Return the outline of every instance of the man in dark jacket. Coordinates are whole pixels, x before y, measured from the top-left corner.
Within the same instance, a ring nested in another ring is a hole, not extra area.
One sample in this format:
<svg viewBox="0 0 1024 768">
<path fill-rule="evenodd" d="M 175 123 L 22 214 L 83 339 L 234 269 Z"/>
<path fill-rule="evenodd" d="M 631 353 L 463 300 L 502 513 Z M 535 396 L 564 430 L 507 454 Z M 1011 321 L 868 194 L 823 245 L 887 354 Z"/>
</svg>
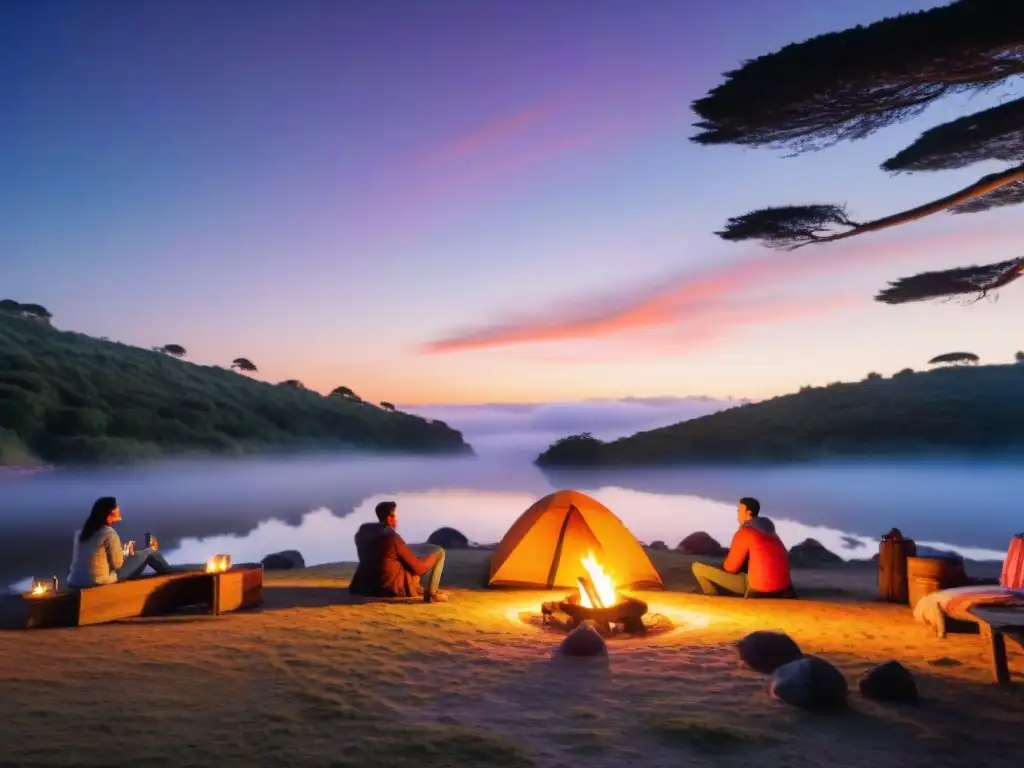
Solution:
<svg viewBox="0 0 1024 768">
<path fill-rule="evenodd" d="M 362 524 L 355 536 L 359 563 L 349 587 L 351 594 L 379 597 L 414 597 L 422 595 L 426 602 L 445 602 L 448 598 L 439 588 L 446 553 L 439 547 L 425 558 L 418 558 L 397 532 L 397 504 L 393 501 L 383 501 L 376 506 L 375 512 L 379 522 Z M 428 588 L 421 587 L 420 578 L 429 573 Z"/>
</svg>

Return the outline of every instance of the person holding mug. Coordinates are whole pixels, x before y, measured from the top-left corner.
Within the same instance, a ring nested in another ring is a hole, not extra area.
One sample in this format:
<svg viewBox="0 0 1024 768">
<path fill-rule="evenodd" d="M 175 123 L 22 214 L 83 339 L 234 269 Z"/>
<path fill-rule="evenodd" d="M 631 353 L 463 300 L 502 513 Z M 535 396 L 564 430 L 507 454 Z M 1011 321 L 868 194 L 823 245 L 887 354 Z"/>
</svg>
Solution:
<svg viewBox="0 0 1024 768">
<path fill-rule="evenodd" d="M 122 520 L 118 502 L 114 497 L 102 497 L 95 502 L 88 517 L 80 530 L 75 532 L 72 559 L 67 580 L 68 587 L 79 589 L 138 578 L 148 566 L 158 574 L 168 574 L 174 570 L 159 551 L 158 541 L 153 537 L 146 548 L 137 551 L 133 540 L 123 544 L 112 526 Z"/>
</svg>

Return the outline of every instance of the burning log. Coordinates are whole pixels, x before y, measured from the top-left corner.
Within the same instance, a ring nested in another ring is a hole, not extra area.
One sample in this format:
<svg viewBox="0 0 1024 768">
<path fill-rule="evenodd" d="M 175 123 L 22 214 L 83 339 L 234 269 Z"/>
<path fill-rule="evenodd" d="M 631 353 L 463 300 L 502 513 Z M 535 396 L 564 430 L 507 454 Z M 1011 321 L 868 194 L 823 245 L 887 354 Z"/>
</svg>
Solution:
<svg viewBox="0 0 1024 768">
<path fill-rule="evenodd" d="M 578 582 L 580 586 L 581 594 L 585 594 L 588 598 L 592 606 L 596 609 L 602 609 L 611 606 L 605 606 L 602 601 L 590 579 L 586 576 L 578 576 Z"/>
<path fill-rule="evenodd" d="M 556 614 L 563 614 L 570 619 L 569 629 L 573 629 L 585 621 L 592 621 L 600 634 L 607 636 L 614 634 L 614 627 L 619 624 L 627 633 L 642 633 L 647 631 L 642 618 L 649 611 L 646 603 L 632 597 L 620 595 L 611 576 L 607 574 L 591 552 L 580 561 L 587 574 L 577 577 L 578 591 L 566 596 L 563 600 L 543 603 L 541 609 L 544 623 L 550 622 Z"/>
</svg>

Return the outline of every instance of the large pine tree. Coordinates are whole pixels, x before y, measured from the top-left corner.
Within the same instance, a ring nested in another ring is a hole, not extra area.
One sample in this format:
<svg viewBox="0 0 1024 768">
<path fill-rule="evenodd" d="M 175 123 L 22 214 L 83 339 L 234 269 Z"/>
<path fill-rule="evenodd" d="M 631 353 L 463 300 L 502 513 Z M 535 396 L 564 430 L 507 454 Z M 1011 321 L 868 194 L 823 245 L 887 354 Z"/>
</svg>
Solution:
<svg viewBox="0 0 1024 768">
<path fill-rule="evenodd" d="M 929 105 L 948 95 L 1002 88 L 1006 95 L 1002 104 L 926 130 L 914 143 L 881 164 L 890 173 L 924 172 L 963 168 L 984 161 L 999 161 L 1007 166 L 963 188 L 917 206 L 869 221 L 859 221 L 841 205 L 821 204 L 769 207 L 731 218 L 718 236 L 730 241 L 757 240 L 770 247 L 789 249 L 832 242 L 900 225 L 941 212 L 965 214 L 1024 203 L 1024 97 L 1018 94 L 1024 67 L 1024 0 L 961 0 L 929 10 L 899 16 L 796 43 L 750 61 L 725 75 L 726 80 L 692 105 L 700 120 L 693 141 L 702 145 L 727 144 L 779 148 L 801 152 L 867 136 L 885 127 L 919 116 Z M 925 273 L 893 281 L 875 299 L 890 304 L 958 296 L 980 297 L 1024 275 L 1024 257 L 998 263 Z"/>
</svg>

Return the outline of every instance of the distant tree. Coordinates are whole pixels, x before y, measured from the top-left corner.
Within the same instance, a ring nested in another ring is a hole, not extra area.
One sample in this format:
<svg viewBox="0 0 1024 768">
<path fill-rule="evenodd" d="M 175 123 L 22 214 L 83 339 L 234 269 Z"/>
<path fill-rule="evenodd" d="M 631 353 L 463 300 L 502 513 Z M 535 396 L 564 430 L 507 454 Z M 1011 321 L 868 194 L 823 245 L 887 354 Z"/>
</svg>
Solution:
<svg viewBox="0 0 1024 768">
<path fill-rule="evenodd" d="M 52 314 L 44 307 L 38 304 L 23 304 L 10 299 L 0 300 L 0 312 L 14 315 L 48 324 L 52 318 Z"/>
<path fill-rule="evenodd" d="M 359 396 L 355 394 L 353 390 L 345 386 L 339 386 L 332 390 L 329 394 L 330 397 L 337 397 L 352 402 L 362 402 L 362 400 Z"/>
<path fill-rule="evenodd" d="M 544 452 L 538 456 L 535 463 L 541 466 L 553 466 L 557 465 L 568 466 L 578 465 L 579 466 L 592 465 L 600 462 L 605 443 L 588 432 L 562 437 L 554 443 Z"/>
<path fill-rule="evenodd" d="M 703 145 L 727 144 L 790 149 L 795 153 L 824 148 L 843 141 L 862 139 L 881 129 L 914 118 L 942 97 L 986 90 L 1015 83 L 1024 72 L 1024 3 L 1017 0 L 959 0 L 924 11 L 886 18 L 872 24 L 821 35 L 748 61 L 724 76 L 726 80 L 691 105 L 700 118 L 693 141 Z M 833 242 L 902 225 L 943 211 L 965 214 L 1024 203 L 1024 96 L 926 130 L 913 144 L 881 164 L 890 173 L 929 172 L 958 169 L 981 163 L 1001 162 L 1008 166 L 949 194 L 911 208 L 868 221 L 854 220 L 842 204 L 810 204 L 763 208 L 730 219 L 718 236 L 729 241 L 757 240 L 769 247 L 788 249 Z M 875 299 L 890 304 L 963 296 L 979 298 L 1024 276 L 1024 258 L 990 264 L 925 273 L 891 282 Z"/>
<path fill-rule="evenodd" d="M 381 408 L 387 411 L 392 412 L 396 410 L 395 406 L 391 403 L 386 401 L 381 401 L 379 404 Z"/>
<path fill-rule="evenodd" d="M 283 386 L 290 387 L 296 389 L 305 389 L 305 385 L 299 380 L 295 379 L 291 379 L 280 382 L 279 386 Z"/>
<path fill-rule="evenodd" d="M 884 378 L 880 373 L 874 372 L 869 372 L 866 376 L 864 380 L 867 381 L 880 380 Z"/>
<path fill-rule="evenodd" d="M 1018 351 L 1015 355 L 1015 362 L 1019 364 L 1024 364 L 1024 351 Z"/>
<path fill-rule="evenodd" d="M 927 362 L 931 365 L 941 364 L 954 365 L 970 365 L 977 364 L 980 358 L 975 354 L 967 352 L 951 352 L 936 356 Z"/>
<path fill-rule="evenodd" d="M 20 310 L 22 315 L 27 318 L 48 323 L 52 319 L 52 315 L 44 306 L 37 304 L 20 304 Z"/>
<path fill-rule="evenodd" d="M 916 372 L 911 368 L 905 368 L 893 374 L 893 378 L 902 377 L 912 375 Z"/>
<path fill-rule="evenodd" d="M 243 357 L 239 357 L 234 360 L 231 365 L 231 369 L 237 369 L 241 371 L 253 373 L 258 371 L 257 367 L 248 359 Z"/>
<path fill-rule="evenodd" d="M 183 346 L 176 344 L 167 344 L 160 349 L 163 353 L 180 359 L 186 355 L 187 351 Z"/>
</svg>

